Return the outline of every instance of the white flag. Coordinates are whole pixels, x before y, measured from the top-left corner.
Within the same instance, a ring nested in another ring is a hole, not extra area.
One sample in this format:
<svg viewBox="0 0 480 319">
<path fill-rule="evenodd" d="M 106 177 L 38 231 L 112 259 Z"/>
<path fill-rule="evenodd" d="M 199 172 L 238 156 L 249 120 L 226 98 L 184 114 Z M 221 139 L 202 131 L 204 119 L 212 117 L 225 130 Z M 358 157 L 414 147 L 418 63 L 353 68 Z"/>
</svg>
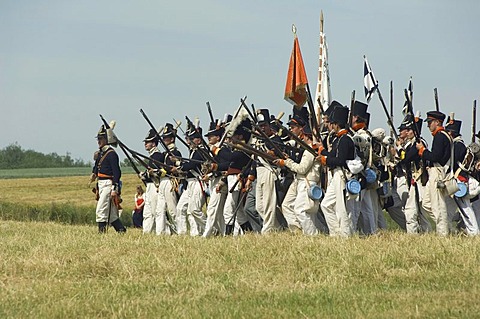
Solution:
<svg viewBox="0 0 480 319">
<path fill-rule="evenodd" d="M 319 55 L 319 67 L 318 72 L 317 87 L 315 99 L 315 104 L 319 106 L 318 103 L 319 99 L 324 111 L 329 107 L 331 100 L 331 95 L 330 82 L 328 60 L 328 49 L 326 41 L 325 33 L 323 31 L 323 12 L 321 13 L 320 28 Z"/>
<path fill-rule="evenodd" d="M 367 103 L 370 101 L 374 93 L 378 86 L 378 82 L 375 78 L 373 73 L 368 63 L 366 56 L 364 56 L 364 84 L 365 96 Z"/>
</svg>

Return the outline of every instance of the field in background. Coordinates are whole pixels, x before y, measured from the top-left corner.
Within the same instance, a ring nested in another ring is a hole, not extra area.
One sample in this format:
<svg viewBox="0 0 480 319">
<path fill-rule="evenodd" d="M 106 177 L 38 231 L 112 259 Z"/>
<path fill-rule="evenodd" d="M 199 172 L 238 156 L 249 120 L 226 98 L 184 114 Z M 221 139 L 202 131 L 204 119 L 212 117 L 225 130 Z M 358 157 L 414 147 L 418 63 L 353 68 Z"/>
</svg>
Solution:
<svg viewBox="0 0 480 319">
<path fill-rule="evenodd" d="M 19 169 L 0 169 L 0 179 L 25 178 L 57 177 L 68 176 L 90 176 L 92 168 L 90 167 L 70 167 L 68 168 L 41 168 Z M 132 173 L 133 169 L 129 167 L 122 167 L 122 172 L 127 173 Z"/>
<path fill-rule="evenodd" d="M 193 238 L 180 236 L 149 236 L 136 229 L 129 229 L 126 235 L 117 235 L 111 228 L 106 235 L 97 235 L 95 225 L 78 225 L 94 222 L 95 201 L 88 184 L 89 174 L 82 176 L 38 178 L 0 179 L 0 239 L 3 247 L 0 251 L 0 318 L 73 318 L 77 317 L 206 318 L 331 318 L 403 318 L 407 317 L 464 318 L 479 317 L 480 279 L 480 239 L 457 236 L 442 238 L 432 234 L 413 237 L 392 229 L 367 238 L 334 239 L 325 236 L 309 237 L 300 234 L 282 233 L 265 236 L 250 234 L 240 237 Z M 141 181 L 133 174 L 123 174 L 124 218 L 129 220 L 135 188 Z M 35 222 L 31 220 L 52 221 L 57 222 Z"/>
</svg>

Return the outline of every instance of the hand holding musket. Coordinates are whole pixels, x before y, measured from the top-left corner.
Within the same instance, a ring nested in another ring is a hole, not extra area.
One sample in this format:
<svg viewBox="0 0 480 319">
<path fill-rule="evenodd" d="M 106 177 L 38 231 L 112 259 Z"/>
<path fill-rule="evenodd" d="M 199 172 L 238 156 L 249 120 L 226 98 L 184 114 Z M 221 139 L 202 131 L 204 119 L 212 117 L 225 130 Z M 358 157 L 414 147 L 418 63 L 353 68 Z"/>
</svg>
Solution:
<svg viewBox="0 0 480 319">
<path fill-rule="evenodd" d="M 271 163 L 278 157 L 275 157 L 275 156 L 265 152 L 259 150 L 247 144 L 242 141 L 238 141 L 235 143 L 226 142 L 227 145 L 231 147 L 239 150 L 249 155 L 256 155 L 262 158 Z"/>
</svg>

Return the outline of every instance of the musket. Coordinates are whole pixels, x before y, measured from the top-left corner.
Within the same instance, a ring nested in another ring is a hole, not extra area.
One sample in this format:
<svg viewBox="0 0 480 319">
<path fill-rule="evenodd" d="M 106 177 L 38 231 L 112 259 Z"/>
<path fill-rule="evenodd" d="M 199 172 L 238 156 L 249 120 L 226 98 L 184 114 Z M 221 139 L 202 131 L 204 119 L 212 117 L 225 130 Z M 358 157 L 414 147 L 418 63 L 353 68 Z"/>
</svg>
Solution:
<svg viewBox="0 0 480 319">
<path fill-rule="evenodd" d="M 286 131 L 287 135 L 296 142 L 305 150 L 309 152 L 316 157 L 318 156 L 318 152 L 309 145 L 306 143 L 304 141 L 294 134 L 284 126 L 277 120 L 277 125 Z"/>
<path fill-rule="evenodd" d="M 324 113 L 324 109 L 322 104 L 321 101 L 320 97 L 318 97 L 317 100 L 318 104 L 318 108 L 319 112 L 318 113 L 319 117 L 317 117 L 317 121 L 319 124 L 320 133 L 322 133 L 324 128 L 324 123 L 321 117 Z"/>
<path fill-rule="evenodd" d="M 258 122 L 257 114 L 256 109 L 253 103 L 251 105 L 253 116 L 254 116 L 253 119 L 255 122 Z"/>
<path fill-rule="evenodd" d="M 416 123 L 418 119 L 418 117 L 414 115 L 413 111 L 413 107 L 412 102 L 408 93 L 407 89 L 404 89 L 405 99 L 406 97 L 407 105 L 408 109 L 407 114 L 410 113 L 413 117 L 414 118 L 413 127 L 414 135 L 417 142 L 420 142 L 421 138 L 421 136 L 420 132 Z"/>
<path fill-rule="evenodd" d="M 174 156 L 171 152 L 167 145 L 165 143 L 152 123 L 146 114 L 143 110 L 144 109 L 140 109 L 140 112 L 149 125 L 154 131 L 162 146 L 168 154 L 168 155 L 173 156 Z"/>
<path fill-rule="evenodd" d="M 198 148 L 200 153 L 205 159 L 210 161 L 212 162 L 216 162 L 214 159 L 214 157 L 209 148 L 208 145 L 201 135 L 200 140 L 201 138 L 201 142 L 204 147 L 204 149 L 200 148 Z M 192 121 L 187 117 L 189 116 L 185 116 L 185 118 L 189 126 L 194 127 L 196 127 L 195 126 Z"/>
<path fill-rule="evenodd" d="M 393 121 L 387 109 L 384 101 L 379 88 L 377 85 L 378 98 L 379 97 L 381 103 L 385 113 L 387 117 L 387 124 L 388 124 L 396 139 L 398 139 L 399 138 L 398 133 L 397 133 L 393 124 Z"/>
<path fill-rule="evenodd" d="M 209 102 L 207 101 L 206 103 L 208 112 L 212 123 L 215 122 L 215 118 L 214 118 L 212 110 Z"/>
<path fill-rule="evenodd" d="M 434 88 L 434 96 L 436 111 L 440 111 L 439 103 L 438 94 L 437 88 Z"/>
<path fill-rule="evenodd" d="M 348 125 L 347 123 L 348 128 L 351 128 L 353 123 L 353 109 L 355 101 L 355 90 L 353 90 L 351 94 L 351 98 L 350 109 L 348 120 Z"/>
<path fill-rule="evenodd" d="M 308 82 L 307 82 L 306 86 L 307 92 L 307 102 L 310 115 L 311 128 L 314 136 L 316 140 L 320 143 L 322 143 L 320 132 L 319 124 L 317 121 L 314 105 L 311 94 Z"/>
<path fill-rule="evenodd" d="M 246 108 L 245 101 L 247 97 L 246 95 L 243 99 L 241 97 L 241 103 L 232 119 L 235 119 L 238 115 L 242 107 L 246 110 L 251 118 L 254 119 L 254 117 L 250 110 L 249 110 L 247 106 Z M 227 126 L 223 135 L 219 143 L 219 147 L 221 147 L 223 144 L 227 136 L 228 132 L 228 126 Z"/>
<path fill-rule="evenodd" d="M 473 143 L 475 142 L 476 124 L 476 100 L 473 101 L 472 116 L 472 127 L 471 142 Z"/>
<path fill-rule="evenodd" d="M 274 163 L 272 162 L 278 158 L 265 152 L 259 150 L 247 144 L 242 141 L 237 141 L 234 143 L 226 142 L 227 145 L 233 148 L 240 150 L 249 155 L 256 155 L 263 158 L 268 161 Z"/>
</svg>

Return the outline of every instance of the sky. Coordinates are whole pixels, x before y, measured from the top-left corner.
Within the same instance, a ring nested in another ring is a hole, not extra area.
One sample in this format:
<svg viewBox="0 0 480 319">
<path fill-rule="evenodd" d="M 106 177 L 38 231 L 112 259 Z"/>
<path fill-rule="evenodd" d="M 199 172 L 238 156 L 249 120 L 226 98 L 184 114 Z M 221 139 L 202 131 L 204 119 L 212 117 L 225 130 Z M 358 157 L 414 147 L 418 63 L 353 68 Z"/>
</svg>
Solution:
<svg viewBox="0 0 480 319">
<path fill-rule="evenodd" d="M 433 89 L 438 88 L 440 110 L 445 113 L 455 112 L 455 118 L 463 120 L 462 132 L 466 141 L 471 141 L 472 106 L 475 99 L 480 99 L 480 23 L 478 18 L 480 0 L 404 0 L 287 1 L 151 0 L 74 0 L 16 1 L 0 0 L 0 149 L 12 144 L 44 153 L 70 154 L 72 158 L 90 161 L 97 146 L 95 137 L 102 123 L 98 114 L 117 122 L 114 130 L 120 140 L 134 150 L 143 152 L 143 141 L 149 128 L 139 111 L 141 107 L 157 128 L 163 127 L 165 123 L 180 120 L 185 130 L 185 115 L 199 118 L 204 129 L 208 128 L 209 118 L 206 106 L 208 100 L 216 118 L 223 118 L 225 113 L 234 113 L 242 97 L 247 96 L 247 104 L 269 109 L 271 114 L 286 113 L 284 120 L 293 109 L 283 98 L 288 64 L 293 44 L 291 26 L 295 23 L 310 87 L 315 88 L 317 80 L 320 12 L 324 13 L 324 30 L 327 38 L 332 98 L 349 105 L 351 93 L 355 89 L 357 99 L 364 102 L 363 79 L 363 55 L 367 57 L 388 107 L 391 80 L 394 86 L 394 123 L 397 128 L 402 120 L 403 91 L 412 75 L 414 88 L 414 108 L 424 115 L 435 108 Z M 371 128 L 380 127 L 388 128 L 383 109 L 376 94 L 370 102 Z M 422 132 L 424 136 L 430 136 L 426 125 Z"/>
</svg>

